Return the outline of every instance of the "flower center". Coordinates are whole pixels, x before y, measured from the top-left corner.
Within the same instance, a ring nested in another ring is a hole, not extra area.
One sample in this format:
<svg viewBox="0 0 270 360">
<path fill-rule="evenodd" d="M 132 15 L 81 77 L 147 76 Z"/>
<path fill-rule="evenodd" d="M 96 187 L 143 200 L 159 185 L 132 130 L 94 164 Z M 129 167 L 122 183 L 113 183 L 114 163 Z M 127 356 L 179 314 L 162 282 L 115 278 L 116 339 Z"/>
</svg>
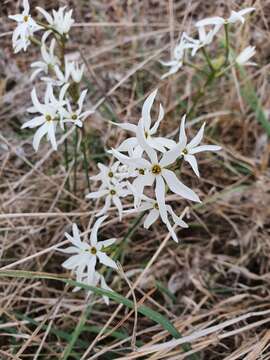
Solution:
<svg viewBox="0 0 270 360">
<path fill-rule="evenodd" d="M 28 22 L 29 18 L 29 16 L 25 15 L 27 16 L 24 16 L 23 20 L 24 22 Z"/>
<path fill-rule="evenodd" d="M 157 165 L 153 165 L 152 169 L 152 173 L 156 175 L 160 174 L 161 173 L 161 169 L 160 165 L 156 164 Z"/>
<path fill-rule="evenodd" d="M 49 122 L 53 120 L 51 116 L 52 115 L 47 114 L 45 117 L 46 121 Z"/>
<path fill-rule="evenodd" d="M 89 251 L 92 255 L 96 255 L 97 253 L 97 249 L 95 247 L 91 247 L 89 250 Z"/>
<path fill-rule="evenodd" d="M 159 207 L 157 203 L 155 203 L 153 207 L 154 208 L 158 210 L 159 210 Z"/>
<path fill-rule="evenodd" d="M 188 154 L 188 150 L 186 148 L 184 149 L 183 149 L 182 153 L 183 155 L 187 155 Z"/>
<path fill-rule="evenodd" d="M 139 174 L 141 175 L 145 175 L 145 170 L 143 169 L 139 169 Z"/>
<path fill-rule="evenodd" d="M 116 191 L 113 189 L 111 190 L 110 191 L 110 195 L 113 195 L 111 196 L 116 195 Z"/>
<path fill-rule="evenodd" d="M 147 131 L 145 131 L 144 133 L 145 135 L 146 140 L 147 139 L 149 135 Z"/>
<path fill-rule="evenodd" d="M 112 171 L 109 171 L 108 176 L 108 177 L 113 178 L 114 175 Z"/>
<path fill-rule="evenodd" d="M 71 120 L 75 120 L 79 117 L 75 114 L 73 114 L 71 118 L 73 119 Z"/>
</svg>

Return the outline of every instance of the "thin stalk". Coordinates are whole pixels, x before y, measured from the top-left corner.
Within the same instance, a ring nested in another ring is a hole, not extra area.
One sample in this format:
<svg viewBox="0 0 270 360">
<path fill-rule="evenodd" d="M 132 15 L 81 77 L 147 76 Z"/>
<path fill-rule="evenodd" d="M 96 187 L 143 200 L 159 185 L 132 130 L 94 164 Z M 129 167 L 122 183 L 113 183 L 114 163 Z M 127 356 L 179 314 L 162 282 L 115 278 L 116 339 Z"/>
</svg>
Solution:
<svg viewBox="0 0 270 360">
<path fill-rule="evenodd" d="M 86 145 L 86 141 L 85 132 L 83 128 L 82 129 L 82 144 L 81 144 L 83 156 L 83 165 L 86 179 L 89 192 L 91 192 L 91 186 L 89 177 L 88 172 L 88 163 L 87 156 Z"/>
<path fill-rule="evenodd" d="M 69 168 L 69 162 L 68 149 L 68 145 L 67 138 L 64 142 L 64 150 L 65 166 L 66 171 L 68 174 Z M 70 185 L 69 176 L 67 179 L 66 186 L 67 189 L 70 193 Z M 64 131 L 66 134 L 67 130 L 65 124 L 64 127 Z"/>
<path fill-rule="evenodd" d="M 228 23 L 226 23 L 224 24 L 225 36 L 225 52 L 226 50 L 225 56 L 225 60 L 223 66 L 226 66 L 228 64 L 230 48 L 229 39 L 229 27 Z"/>
<path fill-rule="evenodd" d="M 78 151 L 78 130 L 77 125 L 75 129 L 74 146 L 74 178 L 73 191 L 76 196 L 77 186 L 77 169 Z"/>
<path fill-rule="evenodd" d="M 209 74 L 208 77 L 203 85 L 199 90 L 196 95 L 193 101 L 193 103 L 190 109 L 187 114 L 187 118 L 189 118 L 191 116 L 195 109 L 200 99 L 204 96 L 205 92 L 205 90 L 212 82 L 215 78 L 215 72 L 213 72 Z"/>
<path fill-rule="evenodd" d="M 207 52 L 203 46 L 202 48 L 202 52 L 210 69 L 212 74 L 213 73 L 215 72 L 215 69 Z"/>
</svg>

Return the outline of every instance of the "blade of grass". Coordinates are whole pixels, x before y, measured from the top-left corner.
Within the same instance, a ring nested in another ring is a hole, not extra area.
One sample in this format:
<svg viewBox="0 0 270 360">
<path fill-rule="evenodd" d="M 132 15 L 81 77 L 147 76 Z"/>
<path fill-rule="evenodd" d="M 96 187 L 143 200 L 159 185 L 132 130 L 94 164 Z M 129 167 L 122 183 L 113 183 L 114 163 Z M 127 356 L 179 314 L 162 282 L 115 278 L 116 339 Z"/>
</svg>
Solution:
<svg viewBox="0 0 270 360">
<path fill-rule="evenodd" d="M 28 279 L 43 279 L 60 281 L 71 286 L 75 287 L 79 287 L 92 292 L 97 295 L 106 296 L 112 300 L 119 304 L 123 304 L 130 309 L 134 309 L 134 303 L 130 300 L 119 294 L 115 292 L 106 290 L 85 284 L 69 279 L 63 277 L 48 273 L 27 271 L 19 270 L 0 270 L 0 276 L 3 277 L 21 278 Z M 151 309 L 144 305 L 140 305 L 137 309 L 138 313 L 145 316 L 149 319 L 155 322 L 163 327 L 170 334 L 176 339 L 183 337 L 179 332 L 174 326 L 167 318 L 155 311 Z M 186 352 L 192 349 L 189 343 L 182 345 L 183 350 Z M 193 360 L 198 359 L 198 358 L 194 353 L 188 357 Z"/>
</svg>

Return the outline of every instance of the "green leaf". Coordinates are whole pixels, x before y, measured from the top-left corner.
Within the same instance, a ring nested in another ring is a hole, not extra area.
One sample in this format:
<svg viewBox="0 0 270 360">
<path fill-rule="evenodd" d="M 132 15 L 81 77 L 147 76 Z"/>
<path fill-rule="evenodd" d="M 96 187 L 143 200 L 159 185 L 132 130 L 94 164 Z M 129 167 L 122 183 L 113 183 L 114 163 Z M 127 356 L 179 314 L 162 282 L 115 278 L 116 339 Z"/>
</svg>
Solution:
<svg viewBox="0 0 270 360">
<path fill-rule="evenodd" d="M 0 276 L 5 277 L 10 277 L 32 279 L 43 279 L 60 281 L 71 286 L 75 287 L 79 287 L 92 292 L 98 295 L 102 296 L 104 295 L 119 304 L 122 304 L 131 309 L 134 309 L 134 303 L 130 300 L 119 294 L 115 292 L 106 290 L 85 284 L 69 279 L 63 277 L 48 273 L 27 271 L 19 270 L 0 270 Z M 144 305 L 139 305 L 137 308 L 138 313 L 143 315 L 160 325 L 170 334 L 177 339 L 181 338 L 181 335 L 171 322 L 167 318 L 155 311 L 151 309 Z M 187 343 L 182 345 L 183 350 L 186 352 L 192 349 L 189 343 Z M 193 360 L 198 359 L 197 355 L 193 354 L 188 357 Z"/>
</svg>

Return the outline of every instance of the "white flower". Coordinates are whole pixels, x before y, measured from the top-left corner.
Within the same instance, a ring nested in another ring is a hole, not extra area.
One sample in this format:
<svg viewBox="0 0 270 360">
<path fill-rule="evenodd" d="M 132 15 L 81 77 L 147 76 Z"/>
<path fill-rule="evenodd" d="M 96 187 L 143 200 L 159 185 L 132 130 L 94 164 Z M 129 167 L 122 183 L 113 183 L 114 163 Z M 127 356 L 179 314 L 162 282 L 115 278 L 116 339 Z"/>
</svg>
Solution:
<svg viewBox="0 0 270 360">
<path fill-rule="evenodd" d="M 152 137 L 157 131 L 160 124 L 164 116 L 164 110 L 161 104 L 160 105 L 158 118 L 154 125 L 151 128 L 151 121 L 152 123 L 151 114 L 151 109 L 157 93 L 157 88 L 148 96 L 143 105 L 141 119 L 143 126 L 145 137 L 148 144 L 159 151 L 164 152 L 166 151 L 166 148 L 169 148 L 175 145 L 174 141 L 172 140 L 161 137 Z M 138 157 L 142 155 L 143 150 L 137 140 L 136 135 L 139 127 L 133 124 L 125 123 L 124 124 L 114 123 L 116 125 L 127 131 L 134 133 L 135 137 L 131 137 L 123 141 L 121 145 L 117 149 L 118 151 L 123 152 L 129 152 L 130 157 L 132 151 L 133 155 Z"/>
<path fill-rule="evenodd" d="M 249 62 L 249 59 L 255 55 L 256 51 L 254 46 L 248 46 L 236 57 L 235 62 L 239 65 L 243 65 L 247 66 L 248 65 L 252 65 L 256 66 L 257 64 L 254 62 Z"/>
<path fill-rule="evenodd" d="M 245 21 L 244 15 L 246 15 L 255 10 L 255 8 L 253 7 L 248 7 L 250 8 L 243 9 L 237 12 L 233 11 L 232 11 L 230 16 L 227 20 L 221 17 L 212 17 L 203 19 L 197 22 L 195 25 L 197 27 L 212 25 L 219 25 L 221 26 L 225 24 L 240 22 L 243 24 Z"/>
<path fill-rule="evenodd" d="M 85 284 L 88 285 L 97 287 L 97 286 L 100 282 L 100 287 L 105 290 L 112 291 L 112 290 L 107 284 L 103 275 L 102 275 L 96 271 L 95 272 L 92 279 L 90 279 L 90 283 L 87 275 L 83 277 L 82 278 L 80 282 Z M 102 297 L 107 306 L 108 304 L 109 306 L 109 300 L 108 296 L 104 295 Z M 81 289 L 80 287 L 76 287 L 73 291 L 77 291 Z M 92 291 L 88 290 L 88 295 L 91 295 Z M 77 281 L 79 281 L 78 276 L 77 277 Z"/>
<path fill-rule="evenodd" d="M 194 138 L 187 144 L 187 138 L 185 130 L 185 120 L 186 116 L 184 115 L 182 118 L 180 127 L 179 138 L 179 142 L 173 150 L 176 154 L 179 153 L 182 155 L 184 160 L 188 162 L 191 166 L 196 175 L 199 177 L 199 173 L 197 161 L 194 154 L 205 151 L 209 151 L 213 152 L 221 150 L 221 146 L 211 145 L 204 145 L 198 146 L 202 139 L 204 131 L 205 123 L 202 126 Z"/>
<path fill-rule="evenodd" d="M 98 230 L 102 223 L 107 217 L 103 216 L 96 221 L 92 229 L 90 236 L 90 244 L 85 242 L 81 242 L 80 234 L 77 225 L 73 223 L 73 237 L 67 233 L 64 234 L 73 246 L 63 249 L 57 249 L 63 252 L 69 254 L 74 254 L 62 264 L 63 267 L 70 270 L 75 270 L 77 279 L 80 282 L 84 280 L 86 275 L 88 284 L 95 284 L 96 277 L 96 273 L 95 269 L 97 261 L 104 265 L 112 268 L 117 270 L 117 264 L 102 250 L 105 248 L 113 244 L 117 239 L 113 238 L 103 241 L 98 242 L 97 237 Z"/>
<path fill-rule="evenodd" d="M 186 49 L 192 47 L 192 46 L 188 41 L 188 37 L 186 33 L 184 32 L 181 37 L 180 41 L 175 47 L 173 51 L 173 56 L 172 60 L 167 62 L 161 61 L 160 62 L 162 65 L 170 67 L 170 69 L 167 73 L 163 74 L 161 78 L 163 79 L 177 72 L 183 65 L 183 60 L 185 52 Z"/>
<path fill-rule="evenodd" d="M 149 198 L 144 195 L 142 197 L 142 201 L 141 205 L 137 209 L 129 211 L 127 212 L 135 212 L 133 211 L 140 212 L 149 211 L 149 212 L 145 218 L 144 223 L 144 228 L 149 229 L 150 226 L 161 216 L 159 207 L 157 201 Z M 173 223 L 183 228 L 187 228 L 188 224 L 182 220 L 184 213 L 179 217 L 177 216 L 170 205 L 165 205 L 166 210 L 167 212 L 171 217 L 173 221 Z M 164 222 L 168 229 L 174 241 L 178 242 L 178 239 L 176 234 L 168 219 L 166 220 L 168 221 Z"/>
<path fill-rule="evenodd" d="M 16 53 L 23 49 L 25 52 L 30 43 L 29 37 L 31 37 L 34 33 L 36 31 L 42 28 L 41 26 L 40 26 L 34 21 L 29 13 L 30 12 L 30 8 L 28 0 L 23 0 L 23 6 L 24 10 L 23 10 L 22 14 L 12 15 L 9 16 L 10 19 L 15 20 L 18 24 L 12 35 L 12 39 L 14 51 Z"/>
<path fill-rule="evenodd" d="M 69 62 L 67 66 L 68 66 L 68 71 L 72 79 L 75 83 L 80 83 L 82 79 L 84 72 L 85 67 L 84 64 L 80 67 L 79 63 L 74 61 L 70 62 Z"/>
<path fill-rule="evenodd" d="M 194 56 L 199 49 L 204 47 L 209 44 L 213 41 L 214 37 L 220 29 L 221 25 L 217 24 L 212 29 L 207 32 L 204 26 L 202 26 L 198 27 L 198 31 L 199 39 L 194 39 L 186 35 L 187 40 L 188 38 L 189 43 L 189 47 L 192 48 L 191 55 L 192 56 Z"/>
<path fill-rule="evenodd" d="M 96 181 L 101 181 L 103 185 L 107 186 L 107 184 L 116 184 L 126 176 L 125 172 L 118 172 L 118 170 L 120 163 L 121 162 L 117 161 L 109 167 L 101 163 L 96 164 L 100 170 L 99 174 L 90 177 L 91 180 Z"/>
<path fill-rule="evenodd" d="M 167 167 L 174 163 L 180 155 L 174 148 L 171 150 L 165 152 L 162 156 L 161 160 L 158 160 L 156 151 L 150 147 L 145 138 L 145 135 L 143 129 L 142 121 L 140 120 L 138 128 L 137 137 L 139 143 L 148 156 L 149 160 L 142 158 L 131 158 L 124 156 L 116 150 L 112 150 L 113 155 L 122 163 L 129 166 L 144 170 L 144 174 L 134 180 L 133 185 L 139 193 L 143 193 L 144 186 L 152 186 L 155 182 L 155 195 L 163 222 L 167 223 L 167 212 L 165 202 L 165 184 L 167 184 L 170 190 L 174 193 L 186 199 L 197 202 L 200 202 L 199 198 L 194 191 L 189 188 L 180 181 L 172 170 L 167 169 Z"/>
<path fill-rule="evenodd" d="M 67 36 L 69 32 L 71 27 L 74 23 L 74 19 L 72 18 L 72 14 L 73 10 L 71 10 L 67 12 L 65 12 L 66 8 L 66 6 L 58 8 L 58 11 L 53 10 L 53 16 L 50 15 L 47 11 L 40 7 L 35 8 L 45 17 L 45 18 L 49 25 L 59 33 L 59 34 Z"/>
<path fill-rule="evenodd" d="M 131 194 L 130 190 L 126 189 L 126 182 L 122 182 L 124 183 L 119 183 L 111 184 L 109 183 L 102 185 L 98 191 L 92 192 L 87 195 L 86 194 L 86 198 L 91 199 L 95 199 L 105 197 L 105 203 L 104 207 L 100 210 L 96 216 L 99 216 L 105 214 L 109 209 L 112 203 L 115 205 L 118 210 L 120 220 L 122 219 L 123 209 L 122 204 L 120 198 L 128 195 Z"/>
<path fill-rule="evenodd" d="M 49 139 L 54 150 L 57 150 L 57 145 L 55 136 L 56 126 L 60 119 L 60 113 L 61 109 L 64 104 L 64 95 L 67 89 L 67 85 L 60 90 L 59 100 L 56 99 L 53 92 L 52 86 L 48 85 L 46 90 L 44 104 L 41 104 L 38 99 L 35 88 L 32 90 L 31 95 L 32 101 L 34 106 L 28 109 L 28 112 L 33 113 L 40 113 L 40 115 L 28 121 L 22 125 L 22 128 L 34 128 L 40 126 L 36 132 L 33 139 L 33 146 L 36 152 L 37 151 L 41 140 L 43 136 L 47 135 Z"/>
<path fill-rule="evenodd" d="M 55 39 L 52 39 L 48 52 L 46 44 L 44 40 L 42 42 L 41 49 L 41 53 L 43 61 L 38 61 L 31 64 L 31 67 L 36 69 L 33 73 L 31 77 L 32 81 L 39 73 L 43 72 L 46 74 L 48 74 L 50 70 L 54 70 L 55 66 L 60 65 L 60 61 L 57 56 L 54 55 L 54 52 L 56 43 Z"/>
<path fill-rule="evenodd" d="M 77 105 L 77 109 L 73 110 L 71 105 L 69 101 L 67 99 L 66 102 L 67 109 L 62 107 L 60 111 L 61 115 L 61 121 L 64 123 L 71 123 L 79 127 L 83 127 L 83 122 L 88 116 L 94 112 L 93 110 L 89 110 L 84 112 L 82 112 L 83 104 L 85 97 L 87 93 L 87 90 L 83 90 L 81 94 L 76 105 Z"/>
</svg>

